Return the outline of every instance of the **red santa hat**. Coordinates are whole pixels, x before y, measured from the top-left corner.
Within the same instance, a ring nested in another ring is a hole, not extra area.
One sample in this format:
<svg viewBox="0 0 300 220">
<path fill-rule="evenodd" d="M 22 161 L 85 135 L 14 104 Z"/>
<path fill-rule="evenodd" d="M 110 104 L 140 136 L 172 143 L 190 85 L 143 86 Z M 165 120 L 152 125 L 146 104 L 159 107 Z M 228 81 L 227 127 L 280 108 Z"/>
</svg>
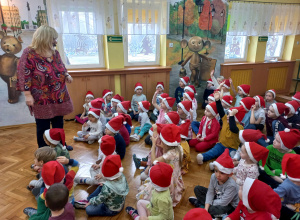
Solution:
<svg viewBox="0 0 300 220">
<path fill-rule="evenodd" d="M 227 96 L 223 96 L 222 101 L 223 103 L 230 107 L 231 105 L 232 107 L 233 97 L 230 95 L 225 95 Z"/>
<path fill-rule="evenodd" d="M 64 129 L 60 128 L 52 128 L 54 129 L 49 129 L 44 132 L 45 135 L 47 139 L 50 143 L 54 145 L 58 145 L 61 141 L 62 143 L 62 144 L 65 148 L 65 134 Z"/>
<path fill-rule="evenodd" d="M 112 155 L 114 153 L 116 146 L 116 142 L 114 138 L 114 137 L 107 135 L 105 135 L 99 139 L 100 148 L 104 155 L 107 156 Z"/>
<path fill-rule="evenodd" d="M 189 83 L 190 79 L 190 78 L 186 76 L 187 77 L 180 78 L 180 80 L 185 84 L 183 85 L 187 85 Z"/>
<path fill-rule="evenodd" d="M 124 117 L 124 121 L 123 124 L 128 124 L 131 128 L 132 124 L 131 116 L 127 114 L 121 113 L 116 113 L 116 116 L 120 115 Z"/>
<path fill-rule="evenodd" d="M 297 129 L 291 129 L 285 128 L 284 131 L 279 131 L 278 134 L 280 138 L 281 145 L 281 149 L 288 151 L 288 150 L 292 149 L 297 145 L 300 140 L 300 131 Z"/>
<path fill-rule="evenodd" d="M 300 106 L 299 102 L 298 102 L 294 100 L 292 101 L 290 101 L 284 104 L 290 109 L 289 113 L 295 114 L 295 113 Z"/>
<path fill-rule="evenodd" d="M 86 94 L 86 98 L 87 98 L 89 97 L 94 98 L 94 94 L 90 91 L 89 90 Z"/>
<path fill-rule="evenodd" d="M 108 155 L 104 160 L 101 170 L 104 177 L 109 180 L 113 180 L 119 178 L 122 174 L 124 169 L 122 166 L 121 159 L 119 155 Z"/>
<path fill-rule="evenodd" d="M 232 174 L 234 166 L 232 159 L 229 154 L 229 150 L 227 147 L 224 152 L 218 157 L 216 161 L 213 162 L 213 166 L 214 164 L 218 169 L 220 171 L 227 174 Z"/>
<path fill-rule="evenodd" d="M 181 135 L 180 133 L 181 138 L 186 139 L 188 138 L 188 136 L 190 125 L 191 124 L 190 120 L 185 120 L 180 126 L 181 132 L 180 130 Z"/>
<path fill-rule="evenodd" d="M 131 105 L 131 102 L 129 101 L 123 101 L 119 103 L 118 102 L 117 107 L 119 107 L 126 115 L 127 113 L 127 112 L 129 109 Z"/>
<path fill-rule="evenodd" d="M 92 108 L 90 108 L 88 112 L 88 115 L 92 115 L 96 118 L 99 119 L 100 115 L 100 110 Z"/>
<path fill-rule="evenodd" d="M 165 98 L 169 97 L 169 94 L 165 93 L 163 93 L 159 95 L 156 97 L 162 100 Z"/>
<path fill-rule="evenodd" d="M 166 113 L 164 116 L 164 117 L 168 123 L 178 125 L 180 120 L 179 114 L 175 111 L 173 111 Z"/>
<path fill-rule="evenodd" d="M 274 97 L 275 100 L 276 95 L 276 91 L 273 89 L 269 89 L 271 90 L 266 91 L 272 93 Z"/>
<path fill-rule="evenodd" d="M 104 89 L 102 93 L 102 96 L 104 97 L 102 97 L 105 101 L 106 96 L 111 95 L 114 93 L 112 91 L 108 89 Z"/>
<path fill-rule="evenodd" d="M 185 96 L 186 96 L 187 99 L 191 101 L 193 101 L 194 97 L 194 93 L 192 92 L 186 92 L 182 95 Z"/>
<path fill-rule="evenodd" d="M 265 164 L 267 160 L 269 152 L 270 151 L 266 148 L 254 142 L 245 142 L 245 148 L 247 153 L 249 157 L 254 163 L 258 163 L 261 159 L 262 161 L 262 166 L 265 166 Z"/>
<path fill-rule="evenodd" d="M 191 92 L 195 94 L 193 95 L 197 95 L 195 87 L 193 85 L 189 85 L 184 88 L 185 92 L 186 90 Z"/>
<path fill-rule="evenodd" d="M 65 171 L 62 165 L 57 161 L 50 161 L 46 163 L 43 166 L 41 174 L 42 177 L 45 185 L 44 196 L 46 193 L 48 188 L 55 183 L 64 183 Z"/>
<path fill-rule="evenodd" d="M 164 89 L 164 83 L 162 82 L 157 82 L 156 89 L 160 88 L 158 87 L 162 88 L 163 91 Z"/>
<path fill-rule="evenodd" d="M 115 134 L 118 133 L 122 126 L 125 120 L 123 116 L 121 115 L 119 115 L 113 118 L 109 121 L 106 124 L 106 128 L 108 129 Z"/>
<path fill-rule="evenodd" d="M 160 135 L 162 128 L 167 124 L 156 124 L 157 126 L 157 133 Z M 148 133 L 149 133 L 150 136 L 153 136 L 153 127 L 151 127 Z"/>
<path fill-rule="evenodd" d="M 212 79 L 211 78 L 206 82 L 212 84 L 214 85 L 214 83 Z"/>
<path fill-rule="evenodd" d="M 140 107 L 143 111 L 144 112 L 148 112 L 151 105 L 149 101 L 140 101 L 142 102 L 138 102 L 138 103 Z"/>
<path fill-rule="evenodd" d="M 214 103 L 215 101 L 214 94 L 210 94 L 208 97 L 208 99 L 213 101 Z"/>
<path fill-rule="evenodd" d="M 192 101 L 183 101 L 179 103 L 178 104 L 177 106 L 181 108 L 186 115 L 189 115 L 190 110 L 192 109 Z"/>
<path fill-rule="evenodd" d="M 177 99 L 170 97 L 166 97 L 168 98 L 164 98 L 163 101 L 166 106 L 169 110 L 171 110 L 176 100 Z"/>
<path fill-rule="evenodd" d="M 205 220 L 212 220 L 212 217 L 211 216 L 205 209 L 201 208 L 194 208 L 192 209 L 186 213 L 186 214 L 183 219 L 184 220 L 194 220 L 198 219 Z"/>
<path fill-rule="evenodd" d="M 300 92 L 296 92 L 294 96 L 292 96 L 292 99 L 298 102 L 300 102 Z"/>
<path fill-rule="evenodd" d="M 93 100 L 89 103 L 89 104 L 91 108 L 98 109 L 98 110 L 102 109 L 102 104 L 106 103 L 105 102 L 103 98 L 97 98 Z"/>
<path fill-rule="evenodd" d="M 247 112 L 241 104 L 241 106 L 235 107 L 230 108 L 228 111 L 230 113 L 233 109 L 237 109 L 239 111 L 235 114 L 234 118 L 235 116 L 235 121 L 240 123 L 240 121 L 241 123 L 244 117 Z"/>
<path fill-rule="evenodd" d="M 241 143 L 250 142 L 256 142 L 261 138 L 263 137 L 266 141 L 267 139 L 266 135 L 263 134 L 260 130 L 246 129 L 244 130 L 240 130 L 239 133 L 239 138 Z"/>
<path fill-rule="evenodd" d="M 251 97 L 247 97 L 243 98 L 240 102 L 240 103 L 244 108 L 246 111 L 250 111 L 252 106 L 255 105 L 255 99 Z"/>
<path fill-rule="evenodd" d="M 111 102 L 114 102 L 119 103 L 124 101 L 124 98 L 118 94 L 116 94 L 111 100 Z"/>
<path fill-rule="evenodd" d="M 141 83 L 137 82 L 135 85 L 135 87 L 134 91 L 136 91 L 138 89 L 142 89 L 143 91 L 143 87 Z"/>
<path fill-rule="evenodd" d="M 296 154 L 290 154 L 288 153 L 284 155 L 282 161 L 282 173 L 285 178 L 285 173 L 287 173 L 288 178 L 293 181 L 300 182 L 300 171 L 299 173 L 300 167 L 300 155 Z"/>
<path fill-rule="evenodd" d="M 222 81 L 225 82 L 223 86 L 228 89 L 230 89 L 230 83 L 229 79 L 226 79 Z"/>
<path fill-rule="evenodd" d="M 274 103 L 270 105 L 274 108 L 275 115 L 278 117 L 283 114 L 287 114 L 286 115 L 288 114 L 290 110 L 289 109 L 285 104 L 281 103 Z"/>
<path fill-rule="evenodd" d="M 239 86 L 238 85 L 238 89 L 240 89 L 244 95 L 249 95 L 250 91 L 250 85 L 243 84 Z"/>
<path fill-rule="evenodd" d="M 253 97 L 255 100 L 256 98 L 259 104 L 259 107 L 261 107 L 265 108 L 265 102 L 263 97 L 258 95 Z"/>
<path fill-rule="evenodd" d="M 216 107 L 216 102 L 212 102 L 214 103 L 209 103 L 211 104 L 206 105 L 206 107 L 211 113 L 215 118 L 218 113 L 217 106 Z"/>
<path fill-rule="evenodd" d="M 247 177 L 244 183 L 243 188 L 242 199 L 244 206 L 253 211 L 257 212 L 261 211 L 262 212 L 267 212 L 274 215 L 275 217 L 279 219 L 280 218 L 281 200 L 279 196 L 270 186 L 263 182 Z"/>
<path fill-rule="evenodd" d="M 172 124 L 166 124 L 162 129 L 160 135 L 160 139 L 168 146 L 176 146 L 180 145 L 181 138 L 180 135 L 180 127 L 176 125 Z"/>
<path fill-rule="evenodd" d="M 173 168 L 168 164 L 163 162 L 156 162 L 155 165 L 150 168 L 149 172 L 149 176 L 152 183 L 157 191 L 164 191 L 168 190 L 170 185 L 171 185 L 171 181 L 173 172 Z"/>
</svg>

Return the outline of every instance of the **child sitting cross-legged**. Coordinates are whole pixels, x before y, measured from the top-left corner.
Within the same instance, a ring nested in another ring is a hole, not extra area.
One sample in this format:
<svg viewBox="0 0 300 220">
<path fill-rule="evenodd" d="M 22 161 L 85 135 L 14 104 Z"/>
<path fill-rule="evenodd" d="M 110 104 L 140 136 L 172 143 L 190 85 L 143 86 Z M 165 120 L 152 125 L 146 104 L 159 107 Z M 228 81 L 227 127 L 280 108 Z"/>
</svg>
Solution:
<svg viewBox="0 0 300 220">
<path fill-rule="evenodd" d="M 279 219 L 280 215 L 281 203 L 279 196 L 266 184 L 258 180 L 252 179 L 247 177 L 243 186 L 241 186 L 238 193 L 240 200 L 236 208 L 229 216 L 224 219 L 227 220 L 238 220 L 242 219 L 253 220 L 269 220 L 274 219 Z"/>
<path fill-rule="evenodd" d="M 204 113 L 205 115 L 202 119 L 200 124 L 199 131 L 196 138 L 189 141 L 189 145 L 192 147 L 195 147 L 196 151 L 198 151 L 202 152 L 207 150 L 208 149 L 213 147 L 218 141 L 218 137 L 220 129 L 220 125 L 218 121 L 215 117 L 216 117 L 218 113 L 216 103 L 214 102 L 207 105 Z"/>
<path fill-rule="evenodd" d="M 117 104 L 116 112 L 113 117 L 117 116 L 119 114 L 127 114 L 127 113 L 129 109 L 131 104 L 130 101 L 123 101 Z M 129 135 L 131 134 L 131 128 L 132 124 L 132 120 L 131 123 L 126 123 L 125 126 L 128 131 Z M 129 116 L 131 117 L 130 114 Z M 130 124 L 131 124 L 130 126 L 129 124 Z"/>
<path fill-rule="evenodd" d="M 292 128 L 300 129 L 300 116 L 297 115 L 296 112 L 299 107 L 300 107 L 300 103 L 296 102 L 298 101 L 293 100 L 286 103 L 285 104 L 289 109 L 289 113 L 286 114 L 286 117 L 289 124 Z"/>
<path fill-rule="evenodd" d="M 57 157 L 62 156 L 64 156 L 70 159 L 70 156 L 66 146 L 65 139 L 65 134 L 64 129 L 58 128 L 53 128 L 45 131 L 43 136 L 45 143 L 55 150 L 57 154 Z"/>
<path fill-rule="evenodd" d="M 256 95 L 258 96 L 254 96 L 255 101 L 255 105 L 251 106 L 250 120 L 247 126 L 245 126 L 245 129 L 255 129 L 263 130 L 264 128 L 265 120 L 266 120 L 264 108 L 265 108 L 265 102 L 262 96 Z"/>
<path fill-rule="evenodd" d="M 165 98 L 169 96 L 168 94 L 164 93 L 163 94 L 164 88 L 164 83 L 162 82 L 157 82 L 156 88 L 156 92 L 157 90 L 158 92 L 156 95 L 156 104 L 160 106 L 161 100 L 162 102 L 161 95 L 165 96 Z M 159 114 L 159 110 L 155 108 L 154 107 L 153 113 L 151 113 L 149 118 L 154 122 L 156 121 Z"/>
<path fill-rule="evenodd" d="M 147 133 L 152 126 L 152 125 L 149 118 L 147 113 L 149 110 L 151 104 L 147 101 L 141 101 L 143 102 L 138 102 L 139 107 L 138 105 L 139 116 L 138 120 L 141 126 L 135 127 L 134 132 L 134 134 L 130 136 L 130 140 L 133 141 L 138 141 L 143 137 L 145 133 Z"/>
<path fill-rule="evenodd" d="M 192 115 L 191 113 L 192 119 L 193 121 L 197 121 L 197 111 L 198 105 L 197 101 L 195 97 L 197 95 L 195 87 L 193 85 L 189 85 L 187 86 L 186 86 L 184 90 L 186 92 L 183 95 L 183 101 L 188 101 L 186 100 L 192 101 Z M 191 94 L 192 92 L 192 96 Z"/>
<path fill-rule="evenodd" d="M 112 114 L 116 113 L 117 111 L 117 107 L 118 103 L 120 103 L 124 101 L 124 98 L 118 94 L 116 94 L 111 100 L 111 110 Z"/>
<path fill-rule="evenodd" d="M 234 175 L 232 177 L 240 187 L 241 186 L 243 185 L 246 178 L 248 177 L 253 179 L 257 179 L 259 175 L 258 167 L 258 163 L 261 159 L 262 161 L 262 165 L 264 166 L 266 162 L 268 156 L 269 150 L 262 146 L 254 142 L 245 142 L 242 146 L 240 156 L 241 154 L 241 159 L 238 164 L 238 166 L 233 169 L 233 173 Z"/>
<path fill-rule="evenodd" d="M 108 120 L 111 118 L 112 114 L 112 110 L 111 110 L 112 108 L 111 103 L 112 105 L 111 101 L 113 92 L 112 91 L 108 89 L 104 89 L 102 93 L 103 98 L 104 102 L 102 105 L 102 109 L 104 113 L 105 118 Z"/>
<path fill-rule="evenodd" d="M 139 104 L 138 103 L 143 101 L 147 101 L 146 97 L 143 93 L 142 95 L 143 89 L 143 87 L 141 83 L 137 82 L 135 85 L 135 89 L 134 90 L 135 94 L 132 97 L 131 106 L 132 112 L 130 112 L 130 114 L 131 118 L 137 121 L 138 121 L 139 115 L 138 108 Z"/>
<path fill-rule="evenodd" d="M 229 154 L 229 150 L 227 148 L 223 154 L 214 161 L 214 168 L 215 172 L 211 175 L 210 183 L 208 188 L 201 186 L 195 186 L 194 190 L 196 197 L 190 197 L 189 199 L 190 203 L 197 207 L 203 206 L 209 212 L 213 218 L 222 217 L 226 214 L 230 214 L 237 206 L 239 201 L 238 194 L 238 189 L 235 181 L 231 178 L 234 166 L 231 158 Z"/>
<path fill-rule="evenodd" d="M 180 119 L 179 115 L 176 111 L 173 111 L 166 113 L 164 116 L 166 120 L 166 124 L 173 124 L 178 125 L 180 121 Z"/>
<path fill-rule="evenodd" d="M 100 120 L 99 120 L 101 112 L 99 110 L 91 108 L 88 113 L 88 118 L 89 120 L 83 124 L 82 129 L 82 131 L 78 131 L 77 133 L 78 137 L 74 136 L 73 139 L 76 141 L 81 141 L 88 142 L 88 144 L 92 144 L 96 141 L 103 135 L 102 124 Z"/>
<path fill-rule="evenodd" d="M 83 124 L 87 121 L 88 121 L 88 117 L 87 114 L 89 110 L 90 107 L 89 104 L 94 98 L 94 94 L 90 91 L 89 90 L 86 94 L 85 100 L 85 104 L 83 106 L 83 110 L 82 114 L 76 115 L 75 118 L 75 122 L 77 122 Z"/>
<path fill-rule="evenodd" d="M 90 216 L 114 216 L 120 213 L 124 206 L 126 197 L 129 191 L 128 183 L 123 173 L 123 168 L 121 162 L 120 155 L 109 155 L 104 159 L 102 166 L 101 171 L 106 181 L 105 183 L 99 185 L 97 189 L 87 197 L 88 202 L 85 206 L 87 215 Z"/>
<path fill-rule="evenodd" d="M 127 147 L 130 143 L 130 136 L 129 132 L 128 127 L 130 128 L 130 133 L 131 131 L 132 121 L 130 115 L 122 113 L 115 113 L 116 117 L 118 115 L 120 115 L 124 117 L 124 121 L 122 126 L 121 127 L 119 131 L 120 134 L 123 138 L 125 142 L 125 143 Z"/>
<path fill-rule="evenodd" d="M 137 203 L 137 210 L 130 206 L 126 207 L 126 212 L 131 215 L 134 220 L 150 219 L 173 220 L 174 218 L 174 214 L 173 210 L 172 201 L 169 188 L 171 184 L 172 175 L 173 171 L 172 167 L 170 165 L 163 162 L 158 162 L 149 170 L 149 175 L 152 186 L 153 184 L 153 189 L 151 195 L 150 201 L 144 200 L 139 200 Z"/>
<path fill-rule="evenodd" d="M 176 102 L 177 104 L 182 101 L 183 101 L 183 97 L 185 86 L 187 86 L 190 80 L 189 77 L 185 76 L 187 77 L 180 78 L 179 83 L 179 87 L 176 88 L 175 93 Z"/>
<path fill-rule="evenodd" d="M 260 174 L 258 179 L 266 183 L 272 187 L 273 189 L 277 187 L 279 184 L 283 182 L 283 181 L 280 175 L 282 172 L 281 162 L 283 157 L 286 153 L 290 153 L 295 154 L 295 150 L 291 150 L 296 146 L 300 139 L 300 131 L 296 129 L 286 129 L 283 131 L 281 131 L 276 134 L 275 139 L 273 142 L 273 145 L 269 145 L 267 148 L 269 151 L 269 155 L 266 164 L 262 168 L 262 164 L 263 163 L 259 162 L 260 166 L 260 171 L 259 169 Z"/>
<path fill-rule="evenodd" d="M 179 103 L 178 102 L 177 108 L 177 112 L 179 116 L 181 121 L 179 122 L 179 126 L 180 125 L 187 122 L 192 120 L 191 116 L 190 111 L 192 108 L 192 102 L 190 101 L 183 101 Z M 190 125 L 187 130 L 188 134 L 186 139 L 189 140 L 191 140 L 193 135 L 192 131 L 191 122 Z"/>
<path fill-rule="evenodd" d="M 236 101 L 234 107 L 238 107 L 240 104 L 240 100 L 241 102 L 242 98 L 244 98 L 248 96 L 250 91 L 250 85 L 243 84 L 237 87 L 238 89 L 237 93 L 234 87 L 233 82 L 231 78 L 229 78 L 230 83 L 231 87 L 232 90 L 235 95 Z"/>
<path fill-rule="evenodd" d="M 67 220 L 65 219 L 71 220 L 75 220 L 75 212 L 73 207 L 71 203 L 68 203 L 69 191 L 67 187 L 62 183 L 56 183 L 52 185 L 51 185 L 47 191 L 45 198 L 45 206 L 49 208 L 51 212 L 51 216 L 50 214 L 49 220 Z"/>
<path fill-rule="evenodd" d="M 297 216 L 299 216 L 300 192 L 300 177 L 299 173 L 300 167 L 300 155 L 294 154 L 286 154 L 283 156 L 282 163 L 282 174 L 285 180 L 275 189 L 274 190 L 279 196 L 282 199 L 281 218 L 279 219 L 297 219 Z M 285 175 L 286 172 L 287 176 L 286 178 Z"/>
</svg>

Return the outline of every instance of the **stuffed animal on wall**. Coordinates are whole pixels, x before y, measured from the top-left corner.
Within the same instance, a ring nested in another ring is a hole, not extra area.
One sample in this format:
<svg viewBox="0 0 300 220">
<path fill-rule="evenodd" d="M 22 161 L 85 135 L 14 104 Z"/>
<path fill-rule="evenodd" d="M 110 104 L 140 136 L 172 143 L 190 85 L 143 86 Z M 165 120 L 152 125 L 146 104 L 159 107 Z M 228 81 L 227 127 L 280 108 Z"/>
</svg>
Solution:
<svg viewBox="0 0 300 220">
<path fill-rule="evenodd" d="M 210 66 L 206 64 L 212 60 L 206 56 L 198 53 L 205 47 L 207 48 L 211 46 L 211 45 L 210 41 L 203 42 L 205 41 L 199 36 L 195 36 L 191 38 L 188 42 L 183 40 L 180 47 L 184 48 L 188 45 L 189 50 L 193 52 L 193 54 L 187 57 L 181 65 L 183 69 L 187 62 L 190 61 L 189 66 L 189 67 L 191 71 L 191 75 L 190 80 L 191 78 L 191 83 L 194 83 L 196 87 L 200 86 L 201 74 L 202 69 L 203 71 L 203 65 L 205 62 L 205 66 Z"/>
<path fill-rule="evenodd" d="M 8 36 L 2 31 L 0 31 L 1 47 L 1 48 L 4 52 L 4 54 L 0 56 L 0 77 L 7 83 L 8 93 L 8 102 L 12 104 L 18 102 L 19 100 L 19 96 L 21 92 L 16 90 L 17 74 L 17 66 L 20 58 L 15 56 L 15 54 L 19 53 L 22 49 L 22 44 L 23 42 L 20 36 L 17 38 L 13 36 Z"/>
</svg>

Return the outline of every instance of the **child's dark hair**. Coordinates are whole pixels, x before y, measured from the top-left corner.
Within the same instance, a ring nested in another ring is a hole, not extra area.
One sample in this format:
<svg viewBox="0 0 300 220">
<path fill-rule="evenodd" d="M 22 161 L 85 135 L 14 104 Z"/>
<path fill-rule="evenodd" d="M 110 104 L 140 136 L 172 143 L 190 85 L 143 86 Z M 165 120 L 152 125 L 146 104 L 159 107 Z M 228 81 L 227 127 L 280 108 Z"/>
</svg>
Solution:
<svg viewBox="0 0 300 220">
<path fill-rule="evenodd" d="M 34 155 L 38 162 L 39 161 L 44 161 L 42 162 L 46 163 L 50 161 L 55 161 L 57 156 L 56 152 L 53 148 L 49 147 L 43 147 L 41 148 L 40 148 L 35 151 Z"/>
<path fill-rule="evenodd" d="M 47 206 L 51 211 L 58 211 L 63 209 L 67 203 L 68 201 L 69 195 L 69 191 L 67 187 L 64 184 L 60 183 L 56 183 L 52 185 L 51 185 L 47 191 L 46 194 L 45 198 Z"/>
</svg>

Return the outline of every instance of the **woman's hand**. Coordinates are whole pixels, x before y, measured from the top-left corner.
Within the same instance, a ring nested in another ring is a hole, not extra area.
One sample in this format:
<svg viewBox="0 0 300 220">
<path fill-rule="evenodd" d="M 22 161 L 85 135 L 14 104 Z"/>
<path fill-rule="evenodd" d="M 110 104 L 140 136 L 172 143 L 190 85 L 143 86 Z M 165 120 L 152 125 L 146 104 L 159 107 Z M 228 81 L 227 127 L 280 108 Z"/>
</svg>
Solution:
<svg viewBox="0 0 300 220">
<path fill-rule="evenodd" d="M 30 94 L 26 94 L 25 97 L 25 101 L 27 106 L 34 106 L 34 100 L 32 95 Z"/>
<path fill-rule="evenodd" d="M 68 83 L 72 83 L 73 79 L 71 76 L 72 75 L 67 75 L 66 78 L 66 82 Z"/>
</svg>

